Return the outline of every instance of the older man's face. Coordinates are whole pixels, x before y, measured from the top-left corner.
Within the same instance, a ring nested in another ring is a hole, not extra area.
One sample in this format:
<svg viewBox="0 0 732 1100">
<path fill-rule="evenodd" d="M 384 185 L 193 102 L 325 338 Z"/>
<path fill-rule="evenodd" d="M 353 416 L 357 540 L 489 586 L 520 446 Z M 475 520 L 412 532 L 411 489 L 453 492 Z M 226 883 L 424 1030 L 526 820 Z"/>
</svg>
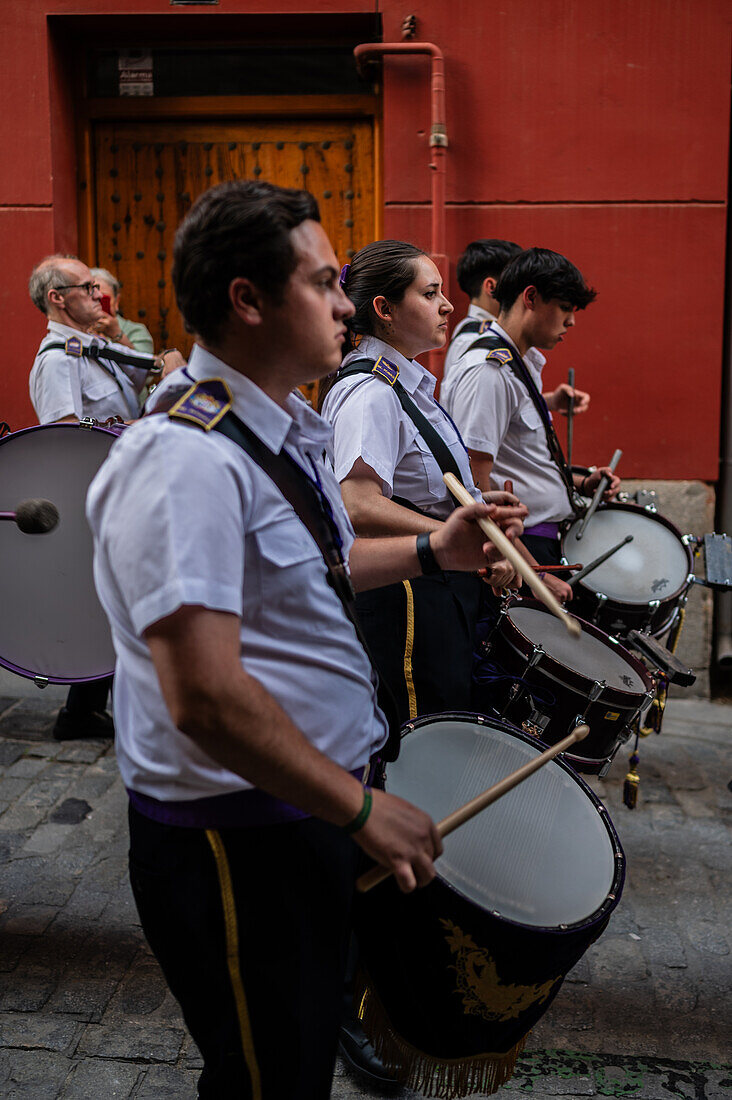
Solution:
<svg viewBox="0 0 732 1100">
<path fill-rule="evenodd" d="M 50 292 L 50 299 L 63 314 L 63 322 L 84 332 L 104 314 L 101 305 L 101 292 L 88 267 L 79 260 L 65 260 L 61 266 L 63 273 L 64 287 Z"/>
</svg>

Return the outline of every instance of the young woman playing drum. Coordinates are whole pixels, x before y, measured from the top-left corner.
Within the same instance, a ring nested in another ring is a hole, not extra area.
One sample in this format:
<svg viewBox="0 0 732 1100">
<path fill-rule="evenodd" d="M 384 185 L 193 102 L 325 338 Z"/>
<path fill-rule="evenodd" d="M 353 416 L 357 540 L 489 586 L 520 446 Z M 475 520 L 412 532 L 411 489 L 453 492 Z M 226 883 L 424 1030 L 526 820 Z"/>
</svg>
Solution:
<svg viewBox="0 0 732 1100">
<path fill-rule="evenodd" d="M 334 425 L 334 465 L 356 533 L 366 536 L 423 534 L 419 550 L 424 575 L 414 580 L 377 589 L 358 597 L 358 611 L 379 672 L 394 693 L 402 722 L 425 713 L 470 709 L 473 638 L 483 584 L 476 575 L 443 571 L 431 551 L 428 538 L 451 513 L 454 503 L 442 479 L 448 469 L 456 474 L 477 500 L 481 495 L 471 476 L 468 456 L 455 425 L 434 399 L 435 379 L 414 357 L 447 343 L 447 320 L 453 308 L 443 293 L 439 271 L 427 255 L 413 245 L 396 241 L 378 241 L 359 251 L 342 274 L 343 287 L 357 309 L 348 322 L 352 345 L 336 377 L 328 382 L 322 412 Z M 512 535 L 520 535 L 526 510 L 511 493 L 485 493 L 486 501 L 495 505 L 494 519 Z M 514 570 L 496 554 L 487 565 L 493 585 L 511 584 Z"/>
</svg>

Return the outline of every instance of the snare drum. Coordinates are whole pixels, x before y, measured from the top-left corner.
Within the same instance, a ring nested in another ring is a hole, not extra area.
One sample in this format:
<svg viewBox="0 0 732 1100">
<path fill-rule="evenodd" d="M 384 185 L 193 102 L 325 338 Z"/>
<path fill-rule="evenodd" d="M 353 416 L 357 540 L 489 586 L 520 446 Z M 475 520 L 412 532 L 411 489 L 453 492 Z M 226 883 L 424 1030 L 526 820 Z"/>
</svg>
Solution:
<svg viewBox="0 0 732 1100">
<path fill-rule="evenodd" d="M 48 498 L 59 510 L 59 525 L 47 534 L 25 535 L 13 523 L 0 523 L 0 665 L 43 686 L 48 682 L 64 684 L 98 679 L 112 675 L 115 659 L 109 626 L 94 589 L 91 534 L 84 514 L 87 490 L 120 430 L 71 424 L 54 424 L 20 430 L 0 439 L 0 500 L 4 509 L 13 509 L 25 498 Z"/>
<path fill-rule="evenodd" d="M 604 929 L 619 899 L 624 879 L 624 855 L 606 809 L 572 769 L 557 758 L 448 837 L 436 866 L 437 878 L 427 887 L 405 896 L 391 879 L 356 899 L 355 921 L 364 974 L 360 990 L 364 1027 L 385 1065 L 398 1079 L 428 1096 L 455 1097 L 493 1092 L 510 1077 L 528 1031 L 547 1010 L 567 974 Z M 445 714 L 406 725 L 399 760 L 388 765 L 386 789 L 421 807 L 436 821 L 539 754 L 543 748 L 532 738 L 500 721 L 468 714 Z"/>
<path fill-rule="evenodd" d="M 580 638 L 570 636 L 561 622 L 538 601 L 508 599 L 488 641 L 483 643 L 485 678 L 490 680 L 492 707 L 515 725 L 553 745 L 573 730 L 580 721 L 586 721 L 591 731 L 566 759 L 581 772 L 604 775 L 621 745 L 627 740 L 633 721 L 652 700 L 653 684 L 645 666 L 616 641 L 592 625 L 579 620 L 582 630 Z"/>
<path fill-rule="evenodd" d="M 632 628 L 659 636 L 671 627 L 677 608 L 685 597 L 693 575 L 693 555 L 677 528 L 665 518 L 637 505 L 615 502 L 599 506 L 579 542 L 576 537 L 582 520 L 574 522 L 564 536 L 562 547 L 565 558 L 569 561 L 587 564 L 630 534 L 634 541 L 622 547 L 575 586 L 571 610 L 596 625 L 608 634 L 626 636 Z"/>
</svg>

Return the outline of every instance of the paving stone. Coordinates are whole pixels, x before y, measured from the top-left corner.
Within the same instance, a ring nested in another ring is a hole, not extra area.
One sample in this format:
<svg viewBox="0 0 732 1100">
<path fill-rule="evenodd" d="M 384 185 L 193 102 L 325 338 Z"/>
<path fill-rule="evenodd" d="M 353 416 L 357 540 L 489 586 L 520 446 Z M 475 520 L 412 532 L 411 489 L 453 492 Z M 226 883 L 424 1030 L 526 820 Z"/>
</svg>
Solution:
<svg viewBox="0 0 732 1100">
<path fill-rule="evenodd" d="M 639 944 L 625 936 L 618 936 L 608 931 L 593 946 L 588 954 L 591 972 L 594 978 L 603 985 L 608 981 L 615 983 L 638 982 L 646 980 L 649 974 L 646 962 Z"/>
<path fill-rule="evenodd" d="M 692 945 L 700 951 L 707 952 L 717 955 L 728 955 L 730 951 L 729 942 L 716 923 L 706 920 L 692 920 L 687 924 L 687 934 Z"/>
<path fill-rule="evenodd" d="M 36 1013 L 47 1003 L 55 989 L 58 977 L 47 970 L 25 965 L 25 961 L 21 961 L 16 968 L 5 977 L 0 988 L 0 1012 Z"/>
<path fill-rule="evenodd" d="M 12 1057 L 11 1072 L 4 1086 L 3 1096 L 4 1100 L 52 1100 L 57 1100 L 73 1065 L 65 1055 L 38 1050 L 15 1050 Z"/>
<path fill-rule="evenodd" d="M 15 777 L 3 776 L 0 780 L 0 797 L 3 801 L 14 802 L 25 791 L 30 787 L 31 783 L 29 777 Z"/>
<path fill-rule="evenodd" d="M 94 1057 L 116 1059 L 127 1059 L 150 1062 L 172 1063 L 176 1061 L 181 1050 L 184 1032 L 177 1029 L 163 1029 L 129 1022 L 112 1026 L 91 1024 L 86 1027 L 77 1048 L 77 1054 L 86 1054 Z"/>
<path fill-rule="evenodd" d="M 152 956 L 140 952 L 132 965 L 124 975 L 118 986 L 105 1014 L 104 1022 L 108 1024 L 114 1019 L 122 1019 L 146 1015 L 160 1008 L 166 998 L 167 987 L 158 963 Z"/>
<path fill-rule="evenodd" d="M 32 778 L 41 774 L 48 765 L 47 761 L 41 758 L 24 756 L 14 762 L 7 770 L 6 775 L 10 778 Z"/>
<path fill-rule="evenodd" d="M 0 819 L 0 831 L 29 831 L 39 825 L 46 817 L 46 809 L 36 806 L 13 803 Z"/>
<path fill-rule="evenodd" d="M 9 971 L 13 970 L 26 950 L 30 941 L 29 937 L 23 936 L 9 935 L 4 928 L 0 932 L 0 972 Z"/>
<path fill-rule="evenodd" d="M 11 765 L 25 754 L 27 749 L 27 744 L 19 741 L 11 741 L 0 737 L 0 767 L 7 767 Z"/>
<path fill-rule="evenodd" d="M 37 905 L 33 906 L 21 906 L 15 908 L 13 912 L 2 924 L 4 934 L 33 936 L 43 933 L 55 917 L 57 911 L 55 907 Z"/>
<path fill-rule="evenodd" d="M 48 1008 L 54 1012 L 76 1015 L 89 1022 L 101 1022 L 105 1010 L 117 987 L 117 981 L 110 979 L 80 978 L 76 977 L 71 983 L 62 978 L 61 982 L 54 995 L 49 1002 Z"/>
<path fill-rule="evenodd" d="M 2 735 L 7 738 L 29 741 L 49 740 L 51 731 L 59 708 L 57 702 L 50 700 L 46 702 L 41 699 L 22 699 L 10 712 L 3 715 L 1 725 Z"/>
<path fill-rule="evenodd" d="M 63 747 L 57 754 L 57 761 L 79 764 L 88 764 L 93 763 L 106 752 L 109 742 L 105 739 L 90 739 L 79 742 L 64 742 Z"/>
<path fill-rule="evenodd" d="M 169 1098 L 176 1100 L 193 1099 L 197 1093 L 197 1083 L 200 1075 L 198 1071 L 162 1066 L 152 1068 L 146 1071 L 145 1075 L 135 1095 L 135 1100 L 163 1100 Z"/>
<path fill-rule="evenodd" d="M 78 1023 L 63 1016 L 50 1013 L 39 1014 L 31 1012 L 1 1012 L 0 1017 L 0 1046 L 17 1048 L 47 1050 L 61 1052 L 70 1047 L 79 1029 Z"/>
<path fill-rule="evenodd" d="M 44 855 L 53 853 L 64 843 L 72 826 L 48 823 L 39 825 L 24 846 L 23 851 L 32 854 L 39 854 Z"/>
<path fill-rule="evenodd" d="M 144 1069 L 136 1065 L 124 1062 L 104 1060 L 89 1060 L 77 1064 L 69 1076 L 63 1089 L 58 1095 L 59 1100 L 91 1100 L 91 1098 L 105 1098 L 105 1100 L 125 1100 L 132 1095 L 138 1082 L 144 1075 Z M 182 1100 L 184 1094 L 180 1094 Z"/>
</svg>

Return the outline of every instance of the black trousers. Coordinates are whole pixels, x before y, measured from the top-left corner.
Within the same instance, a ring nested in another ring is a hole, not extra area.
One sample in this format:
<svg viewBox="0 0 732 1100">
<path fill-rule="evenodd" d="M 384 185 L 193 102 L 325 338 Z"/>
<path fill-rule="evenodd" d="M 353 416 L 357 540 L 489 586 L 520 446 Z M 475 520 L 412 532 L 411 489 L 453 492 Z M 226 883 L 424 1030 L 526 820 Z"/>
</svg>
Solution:
<svg viewBox="0 0 732 1100">
<path fill-rule="evenodd" d="M 546 565 L 560 564 L 561 554 L 561 545 L 559 540 L 543 536 L 523 534 L 520 539 L 539 564 Z"/>
<path fill-rule="evenodd" d="M 379 675 L 388 684 L 395 698 L 401 724 L 416 716 L 459 710 L 469 710 L 471 705 L 471 673 L 475 632 L 483 582 L 473 574 L 448 572 L 382 587 L 358 595 L 356 603 L 358 615 Z"/>
<path fill-rule="evenodd" d="M 199 1097 L 212 1100 L 329 1100 L 340 1019 L 353 887 L 358 850 L 351 839 L 335 827 L 314 818 L 287 824 L 210 830 L 171 827 L 154 822 L 130 807 L 130 878 L 143 929 L 203 1057 L 205 1065 L 199 1081 Z"/>
<path fill-rule="evenodd" d="M 70 685 L 66 702 L 66 706 L 70 713 L 81 718 L 92 712 L 101 712 L 106 709 L 108 695 L 113 683 L 113 676 L 102 679 Z"/>
</svg>

